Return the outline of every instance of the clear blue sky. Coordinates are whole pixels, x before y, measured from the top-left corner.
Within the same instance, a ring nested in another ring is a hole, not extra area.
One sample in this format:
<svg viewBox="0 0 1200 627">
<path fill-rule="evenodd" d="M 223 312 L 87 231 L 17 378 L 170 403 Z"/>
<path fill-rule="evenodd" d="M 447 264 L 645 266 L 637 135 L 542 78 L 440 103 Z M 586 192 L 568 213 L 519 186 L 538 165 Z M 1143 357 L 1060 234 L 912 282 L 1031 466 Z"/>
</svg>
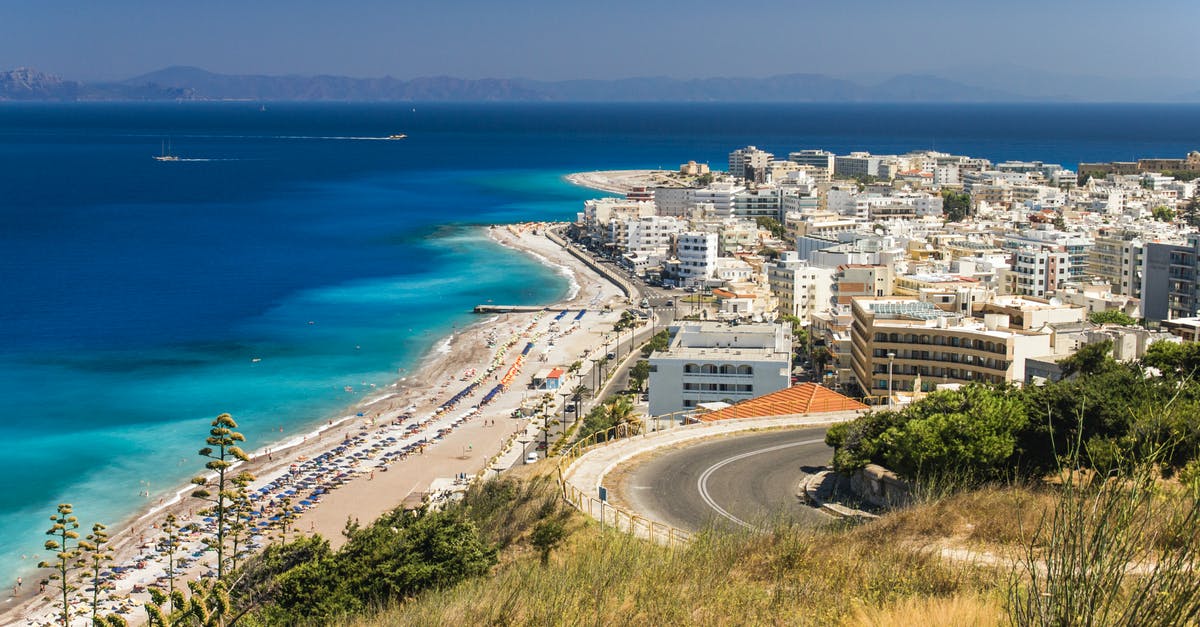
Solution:
<svg viewBox="0 0 1200 627">
<path fill-rule="evenodd" d="M 1048 65 L 1058 71 L 1103 76 L 1174 75 L 1200 79 L 1200 3 L 1195 0 L 989 0 L 911 0 L 907 2 L 863 0 L 764 0 L 757 2 L 694 0 L 365 0 L 361 1 L 267 0 L 0 0 L 0 70 L 24 65 L 82 80 L 123 78 L 171 65 L 193 65 L 224 73 L 387 75 L 403 78 L 443 74 L 462 77 L 599 78 L 657 75 L 678 77 L 757 76 L 795 72 L 858 75 L 937 71 L 980 63 L 1032 67 Z"/>
</svg>

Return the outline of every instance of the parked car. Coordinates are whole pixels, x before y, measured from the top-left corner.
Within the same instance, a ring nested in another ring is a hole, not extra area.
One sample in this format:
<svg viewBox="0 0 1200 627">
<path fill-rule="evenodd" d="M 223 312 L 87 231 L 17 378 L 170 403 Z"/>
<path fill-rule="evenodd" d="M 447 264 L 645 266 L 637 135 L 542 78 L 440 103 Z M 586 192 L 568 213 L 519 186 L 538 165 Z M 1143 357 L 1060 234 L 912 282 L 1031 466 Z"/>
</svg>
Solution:
<svg viewBox="0 0 1200 627">
<path fill-rule="evenodd" d="M 525 456 L 525 464 L 530 464 L 538 462 L 538 455 L 536 452 L 532 451 Z"/>
</svg>

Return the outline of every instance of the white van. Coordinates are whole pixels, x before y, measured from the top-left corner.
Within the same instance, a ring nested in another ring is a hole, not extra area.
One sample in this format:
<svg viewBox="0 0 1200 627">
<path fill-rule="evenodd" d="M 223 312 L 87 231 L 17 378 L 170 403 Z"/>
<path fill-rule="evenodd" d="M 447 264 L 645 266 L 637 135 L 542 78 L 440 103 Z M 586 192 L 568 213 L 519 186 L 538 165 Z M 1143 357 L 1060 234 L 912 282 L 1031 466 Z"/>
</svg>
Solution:
<svg viewBox="0 0 1200 627">
<path fill-rule="evenodd" d="M 526 454 L 525 460 L 525 464 L 530 464 L 538 462 L 538 455 L 534 450 Z"/>
</svg>

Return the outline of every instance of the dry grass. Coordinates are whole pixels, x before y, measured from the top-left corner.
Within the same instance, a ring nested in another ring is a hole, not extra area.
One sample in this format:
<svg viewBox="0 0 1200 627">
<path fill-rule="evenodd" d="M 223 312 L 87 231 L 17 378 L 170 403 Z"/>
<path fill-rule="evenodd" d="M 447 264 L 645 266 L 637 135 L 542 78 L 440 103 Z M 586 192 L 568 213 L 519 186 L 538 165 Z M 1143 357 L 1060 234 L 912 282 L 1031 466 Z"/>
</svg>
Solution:
<svg viewBox="0 0 1200 627">
<path fill-rule="evenodd" d="M 493 577 L 466 582 L 452 589 L 428 593 L 367 620 L 361 625 L 668 625 L 672 624 L 827 625 L 844 621 L 853 606 L 882 617 L 907 598 L 930 603 L 937 599 L 974 598 L 999 584 L 997 574 L 951 563 L 889 543 L 880 543 L 853 531 L 816 531 L 783 525 L 766 534 L 703 533 L 685 549 L 669 550 L 574 517 L 575 532 L 544 567 L 529 553 L 502 562 Z"/>
<path fill-rule="evenodd" d="M 862 528 L 859 532 L 881 540 L 906 542 L 915 545 L 920 545 L 948 540 L 977 547 L 1020 545 L 1030 538 L 1044 513 L 1052 510 L 1056 502 L 1055 494 L 1047 489 L 1033 489 L 1022 487 L 985 487 L 977 490 L 957 493 L 951 496 L 915 507 L 890 513 L 872 524 Z"/>
<path fill-rule="evenodd" d="M 844 624 L 850 627 L 910 627 L 917 625 L 924 627 L 990 627 L 1009 624 L 1001 602 L 992 597 L 976 595 L 957 595 L 948 598 L 940 597 L 925 598 L 909 597 L 884 607 L 872 607 L 856 606 Z"/>
</svg>

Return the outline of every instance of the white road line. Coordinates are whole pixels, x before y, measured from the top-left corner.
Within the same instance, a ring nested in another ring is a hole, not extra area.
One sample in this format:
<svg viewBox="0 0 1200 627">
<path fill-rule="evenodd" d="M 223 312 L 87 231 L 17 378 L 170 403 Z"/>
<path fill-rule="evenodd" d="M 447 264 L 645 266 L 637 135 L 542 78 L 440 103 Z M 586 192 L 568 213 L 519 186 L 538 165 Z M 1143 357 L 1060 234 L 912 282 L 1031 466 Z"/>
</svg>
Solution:
<svg viewBox="0 0 1200 627">
<path fill-rule="evenodd" d="M 773 446 L 733 456 L 716 463 L 711 466 L 702 473 L 697 482 L 697 488 L 703 501 L 719 514 L 737 524 L 749 529 L 753 529 L 753 526 L 734 516 L 717 504 L 708 492 L 707 483 L 712 474 L 721 468 L 729 464 L 758 454 L 780 450 L 792 447 L 820 443 L 826 441 L 822 438 Z"/>
</svg>

